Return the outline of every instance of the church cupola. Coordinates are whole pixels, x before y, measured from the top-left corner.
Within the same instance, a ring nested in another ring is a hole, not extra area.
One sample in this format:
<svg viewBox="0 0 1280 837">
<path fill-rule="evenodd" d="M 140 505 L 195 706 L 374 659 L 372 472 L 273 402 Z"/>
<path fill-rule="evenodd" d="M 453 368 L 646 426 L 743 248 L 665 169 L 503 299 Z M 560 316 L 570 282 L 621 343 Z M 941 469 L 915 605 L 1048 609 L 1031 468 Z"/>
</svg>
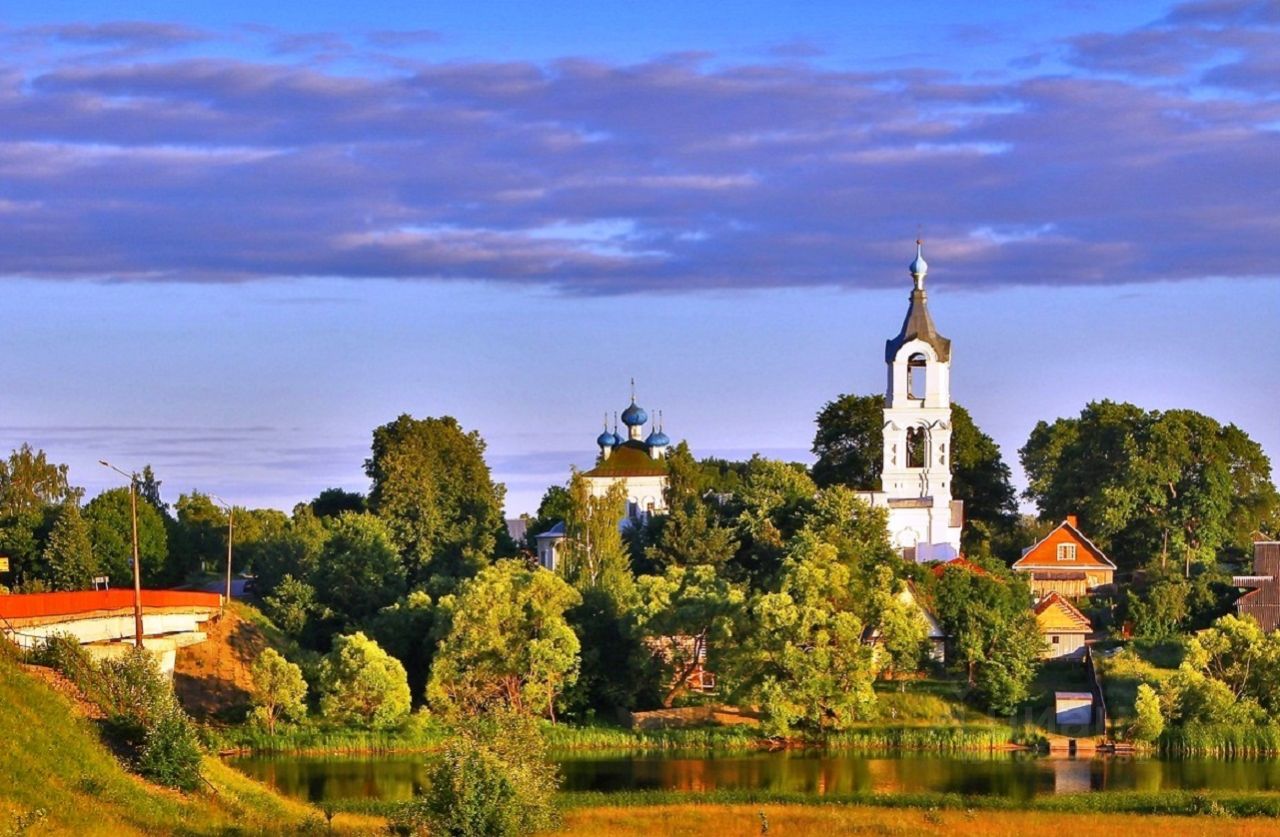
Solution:
<svg viewBox="0 0 1280 837">
<path fill-rule="evenodd" d="M 662 427 L 661 410 L 658 413 L 658 427 L 651 432 L 645 441 L 651 456 L 656 459 L 664 456 L 670 444 L 670 440 L 660 427 Z"/>
<path fill-rule="evenodd" d="M 643 434 L 643 427 L 648 421 L 648 413 L 636 403 L 634 380 L 633 378 L 632 383 L 631 402 L 621 415 L 622 422 L 628 427 L 628 440 L 641 441 Z"/>
<path fill-rule="evenodd" d="M 608 417 L 606 413 L 604 425 L 604 431 L 597 439 L 597 445 L 600 446 L 602 458 L 607 460 L 615 447 L 619 445 L 620 441 L 615 433 L 609 431 L 608 424 Z"/>
</svg>

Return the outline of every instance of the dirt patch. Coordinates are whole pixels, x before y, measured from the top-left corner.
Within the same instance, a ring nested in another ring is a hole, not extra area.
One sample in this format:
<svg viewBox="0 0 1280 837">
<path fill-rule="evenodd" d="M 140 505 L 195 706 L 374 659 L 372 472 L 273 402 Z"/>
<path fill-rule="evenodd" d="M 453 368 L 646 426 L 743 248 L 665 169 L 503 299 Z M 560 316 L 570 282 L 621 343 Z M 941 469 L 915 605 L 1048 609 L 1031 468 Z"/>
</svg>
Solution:
<svg viewBox="0 0 1280 837">
<path fill-rule="evenodd" d="M 207 636 L 207 641 L 178 650 L 174 675 L 175 692 L 183 706 L 190 714 L 199 719 L 235 720 L 244 713 L 250 702 L 251 677 L 249 668 L 269 644 L 262 630 L 228 610 L 218 618 L 212 619 L 203 626 Z"/>
<path fill-rule="evenodd" d="M 100 720 L 106 717 L 97 704 L 87 700 L 76 685 L 59 671 L 48 667 L 24 664 L 19 666 L 27 673 L 43 681 L 55 691 L 67 698 L 72 704 L 77 714 L 92 720 Z"/>
</svg>

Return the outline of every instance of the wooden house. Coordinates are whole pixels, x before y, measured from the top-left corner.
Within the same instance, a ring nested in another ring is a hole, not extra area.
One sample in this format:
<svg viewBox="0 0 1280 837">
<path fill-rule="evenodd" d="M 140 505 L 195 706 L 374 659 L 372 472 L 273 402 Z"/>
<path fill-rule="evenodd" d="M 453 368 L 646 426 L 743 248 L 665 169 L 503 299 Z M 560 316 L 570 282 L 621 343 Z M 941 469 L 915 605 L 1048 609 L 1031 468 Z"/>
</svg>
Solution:
<svg viewBox="0 0 1280 837">
<path fill-rule="evenodd" d="M 1266 633 L 1280 628 L 1280 541 L 1255 540 L 1254 545 L 1254 558 L 1253 575 L 1233 577 L 1233 582 L 1236 587 L 1249 590 L 1236 601 L 1235 605 L 1238 616 L 1251 615 Z"/>
<path fill-rule="evenodd" d="M 1027 574 L 1030 588 L 1034 596 L 1040 598 L 1055 592 L 1070 599 L 1084 596 L 1096 588 L 1113 583 L 1116 565 L 1079 530 L 1076 517 L 1071 515 L 1045 537 L 1024 551 L 1022 557 L 1011 566 L 1014 571 Z"/>
<path fill-rule="evenodd" d="M 1057 591 L 1049 593 L 1038 601 L 1033 608 L 1038 627 L 1045 642 L 1045 649 L 1041 652 L 1044 659 L 1079 659 L 1084 657 L 1086 642 L 1093 629 L 1090 620 Z"/>
<path fill-rule="evenodd" d="M 927 656 L 930 661 L 941 664 L 945 659 L 946 635 L 937 616 L 921 597 L 914 584 L 908 581 L 901 592 L 896 597 L 898 601 L 917 613 L 927 632 L 928 648 Z M 881 631 L 877 628 L 868 631 L 863 639 L 874 647 L 878 647 L 881 641 Z"/>
</svg>

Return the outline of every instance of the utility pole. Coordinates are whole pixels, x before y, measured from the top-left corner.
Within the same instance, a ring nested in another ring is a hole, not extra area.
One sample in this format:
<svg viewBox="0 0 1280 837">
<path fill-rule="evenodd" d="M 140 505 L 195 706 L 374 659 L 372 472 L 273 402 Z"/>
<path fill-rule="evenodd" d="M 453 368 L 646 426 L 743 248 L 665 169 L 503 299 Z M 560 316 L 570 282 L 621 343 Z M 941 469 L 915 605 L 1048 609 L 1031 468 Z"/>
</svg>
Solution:
<svg viewBox="0 0 1280 837">
<path fill-rule="evenodd" d="M 226 502 L 216 495 L 209 495 L 226 509 L 228 514 L 227 549 L 225 603 L 229 604 L 232 599 L 232 566 L 234 522 L 234 507 Z"/>
<path fill-rule="evenodd" d="M 105 460 L 100 460 L 100 464 L 129 479 L 132 528 L 132 541 L 134 598 L 135 644 L 138 648 L 143 647 L 143 626 L 141 592 L 138 529 L 137 506 L 137 486 L 138 476 L 136 472 L 127 473 L 109 463 Z"/>
</svg>

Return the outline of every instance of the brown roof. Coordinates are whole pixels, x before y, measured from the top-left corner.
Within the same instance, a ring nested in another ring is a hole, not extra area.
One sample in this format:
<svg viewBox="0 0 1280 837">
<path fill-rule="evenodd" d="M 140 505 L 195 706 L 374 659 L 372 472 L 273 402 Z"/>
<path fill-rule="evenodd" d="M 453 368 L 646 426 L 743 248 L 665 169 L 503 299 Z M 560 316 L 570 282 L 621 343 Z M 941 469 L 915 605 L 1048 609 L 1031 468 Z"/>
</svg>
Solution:
<svg viewBox="0 0 1280 837">
<path fill-rule="evenodd" d="M 914 340 L 922 340 L 933 348 L 940 362 L 949 362 L 951 341 L 938 333 L 927 308 L 927 297 L 923 287 L 917 287 L 912 290 L 908 311 L 901 332 L 897 337 L 886 341 L 886 362 L 892 362 L 903 345 Z"/>
<path fill-rule="evenodd" d="M 962 556 L 943 562 L 935 564 L 931 569 L 935 577 L 941 578 L 945 570 L 949 567 L 954 567 L 958 569 L 963 569 L 979 575 L 988 575 L 989 573 L 980 566 L 969 561 Z"/>
<path fill-rule="evenodd" d="M 1027 549 L 1019 560 L 1012 565 L 1012 569 L 1050 568 L 1075 567 L 1099 567 L 1116 570 L 1115 564 L 1074 525 L 1069 519 L 1053 529 L 1050 533 Z M 1069 561 L 1057 561 L 1056 547 L 1064 543 L 1077 545 L 1075 560 Z"/>
<path fill-rule="evenodd" d="M 669 472 L 665 460 L 653 458 L 648 452 L 648 448 L 643 442 L 629 440 L 613 450 L 610 456 L 590 471 L 585 472 L 585 476 L 594 477 L 662 476 Z"/>
</svg>

